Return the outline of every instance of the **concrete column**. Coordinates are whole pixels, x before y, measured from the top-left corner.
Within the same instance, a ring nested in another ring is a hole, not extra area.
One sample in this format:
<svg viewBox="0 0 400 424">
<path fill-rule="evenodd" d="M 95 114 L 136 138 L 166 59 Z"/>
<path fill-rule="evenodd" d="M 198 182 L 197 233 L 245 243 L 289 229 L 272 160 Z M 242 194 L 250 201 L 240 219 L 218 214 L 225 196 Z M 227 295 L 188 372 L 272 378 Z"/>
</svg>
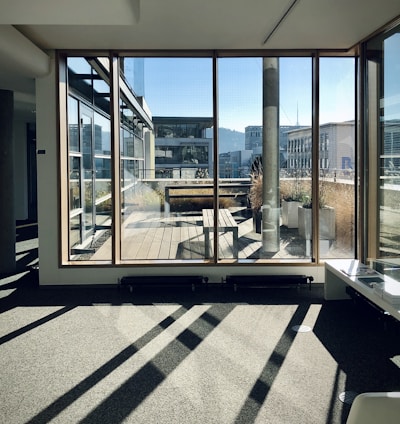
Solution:
<svg viewBox="0 0 400 424">
<path fill-rule="evenodd" d="M 14 171 L 13 136 L 13 122 L 14 100 L 13 92 L 6 90 L 0 90 L 0 227 L 0 274 L 14 273 L 16 269 L 16 251 L 15 247 L 16 239 L 15 232 L 16 234 L 14 203 L 14 179 L 13 175 Z"/>
<path fill-rule="evenodd" d="M 280 251 L 280 209 L 279 186 L 279 58 L 264 58 L 263 61 L 263 195 L 262 218 L 262 251 L 266 253 L 273 253 Z"/>
</svg>

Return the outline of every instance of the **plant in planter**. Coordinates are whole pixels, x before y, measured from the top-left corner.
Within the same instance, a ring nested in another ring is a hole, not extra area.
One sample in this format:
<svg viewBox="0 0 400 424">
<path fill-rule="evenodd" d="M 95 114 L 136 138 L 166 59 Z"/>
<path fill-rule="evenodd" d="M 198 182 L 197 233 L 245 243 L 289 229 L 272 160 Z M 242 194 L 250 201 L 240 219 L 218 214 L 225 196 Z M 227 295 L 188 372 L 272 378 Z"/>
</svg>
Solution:
<svg viewBox="0 0 400 424">
<path fill-rule="evenodd" d="M 253 220 L 253 230 L 258 233 L 261 233 L 261 228 L 262 214 L 261 209 L 263 201 L 262 200 L 263 173 L 252 173 L 250 176 L 252 184 L 249 191 L 249 200 L 250 206 L 252 210 Z"/>
<path fill-rule="evenodd" d="M 320 185 L 319 206 L 319 240 L 335 240 L 335 210 L 333 207 L 326 205 L 326 191 L 327 187 L 321 179 Z M 311 240 L 312 236 L 312 209 L 313 205 L 311 197 L 307 196 L 301 207 L 298 208 L 299 230 L 300 236 L 307 240 Z"/>
<path fill-rule="evenodd" d="M 282 224 L 288 228 L 298 228 L 298 208 L 303 204 L 299 198 L 298 200 L 290 199 L 288 200 L 284 198 L 282 200 Z"/>
<path fill-rule="evenodd" d="M 300 178 L 299 170 L 295 170 L 295 180 L 287 180 L 285 186 L 282 186 L 282 197 L 281 201 L 282 209 L 282 225 L 283 225 L 289 228 L 298 228 L 298 209 L 304 202 L 306 194 L 304 187 L 303 182 Z"/>
</svg>

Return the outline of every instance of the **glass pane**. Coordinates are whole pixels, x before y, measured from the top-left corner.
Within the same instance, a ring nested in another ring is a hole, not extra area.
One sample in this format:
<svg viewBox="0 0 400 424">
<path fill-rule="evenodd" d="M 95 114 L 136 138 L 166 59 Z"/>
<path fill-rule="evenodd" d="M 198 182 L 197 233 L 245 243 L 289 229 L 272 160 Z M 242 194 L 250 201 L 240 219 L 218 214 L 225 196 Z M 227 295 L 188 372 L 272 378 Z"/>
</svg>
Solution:
<svg viewBox="0 0 400 424">
<path fill-rule="evenodd" d="M 76 214 L 78 215 L 71 215 L 70 220 L 70 244 L 73 246 L 79 245 L 81 242 L 81 226 L 82 228 L 81 219 L 82 215 L 80 214 Z"/>
<path fill-rule="evenodd" d="M 67 59 L 68 73 L 68 81 L 69 89 L 78 92 L 80 97 L 84 98 L 92 103 L 93 97 L 92 69 L 92 68 L 88 61 L 82 57 L 70 57 Z"/>
<path fill-rule="evenodd" d="M 222 58 L 218 60 L 218 102 L 219 110 L 218 114 L 219 122 L 218 128 L 219 194 L 219 230 L 218 246 L 220 259 L 234 259 L 258 257 L 258 252 L 261 246 L 259 237 L 253 230 L 253 220 L 251 206 L 261 209 L 261 205 L 251 205 L 249 199 L 251 184 L 250 178 L 252 162 L 261 155 L 262 147 L 262 59 L 258 57 L 252 58 Z M 247 135 L 251 136 L 248 141 Z"/>
<path fill-rule="evenodd" d="M 80 151 L 79 140 L 79 127 L 78 122 L 79 118 L 78 113 L 78 101 L 72 97 L 68 97 L 68 133 L 69 151 L 74 152 L 72 151 L 78 152 Z"/>
<path fill-rule="evenodd" d="M 400 94 L 400 81 L 399 77 L 400 61 L 400 37 L 399 28 L 397 31 L 384 40 L 382 44 L 383 70 L 381 74 L 380 121 L 379 136 L 380 140 L 379 201 L 380 205 L 379 214 L 379 256 L 386 259 L 391 258 L 397 259 L 400 255 L 400 221 L 399 217 L 400 207 Z"/>
<path fill-rule="evenodd" d="M 81 184 L 81 156 L 70 156 L 70 166 L 69 187 L 69 191 L 70 211 L 81 208 L 81 192 L 80 188 Z"/>
<path fill-rule="evenodd" d="M 93 167 L 92 140 L 93 134 L 91 113 L 89 114 L 83 113 L 81 117 L 82 133 L 82 146 L 83 176 L 84 181 L 83 188 L 83 194 L 82 198 L 84 213 L 84 239 L 91 235 L 94 229 L 93 212 L 94 207 L 93 186 L 92 176 L 93 174 Z"/>
<path fill-rule="evenodd" d="M 282 228 L 281 239 L 281 245 L 284 249 L 284 255 L 293 259 L 310 259 L 312 254 L 312 223 L 311 216 L 312 212 L 311 195 L 312 149 L 312 63 L 310 58 L 280 58 L 280 147 L 281 151 L 280 160 L 280 187 Z"/>
<path fill-rule="evenodd" d="M 68 58 L 68 79 L 70 96 L 68 102 L 69 153 L 70 239 L 70 260 L 111 260 L 111 226 L 112 208 L 111 185 L 111 150 L 110 127 L 110 91 L 108 81 L 107 60 L 95 58 Z M 100 109 L 107 113 L 99 113 Z M 100 77 L 99 69 L 104 79 Z"/>
<path fill-rule="evenodd" d="M 129 103 L 129 96 L 125 96 L 121 106 L 121 190 L 122 202 L 121 255 L 123 260 L 132 261 L 155 260 L 182 260 L 205 259 L 205 240 L 202 210 L 213 207 L 212 168 L 212 60 L 207 58 L 124 58 L 123 67 L 126 71 L 125 78 L 129 86 L 145 93 L 145 98 L 140 100 L 141 108 Z M 151 113 L 154 130 L 145 119 L 147 109 Z"/>
<path fill-rule="evenodd" d="M 112 207 L 112 196 L 111 160 L 110 119 L 95 112 L 94 117 L 95 170 L 94 189 L 96 211 L 95 224 L 97 229 L 107 230 L 109 236 L 111 229 Z"/>
<path fill-rule="evenodd" d="M 298 223 L 298 208 L 310 193 L 311 157 L 311 58 L 225 58 L 218 61 L 219 104 L 219 205 L 224 215 L 229 214 L 228 220 L 235 219 L 220 232 L 219 257 L 224 258 L 279 260 L 303 260 L 310 257 L 311 234 L 303 235 Z M 235 223 L 239 231 L 237 240 Z"/>
<path fill-rule="evenodd" d="M 98 113 L 94 113 L 94 142 L 95 144 L 94 149 L 96 155 L 106 155 L 110 158 L 111 152 L 110 127 L 110 118 L 102 115 Z"/>
<path fill-rule="evenodd" d="M 319 166 L 320 173 L 319 184 L 319 214 L 320 258 L 354 258 L 355 232 L 355 89 L 355 62 L 353 58 L 320 58 L 320 111 Z"/>
</svg>

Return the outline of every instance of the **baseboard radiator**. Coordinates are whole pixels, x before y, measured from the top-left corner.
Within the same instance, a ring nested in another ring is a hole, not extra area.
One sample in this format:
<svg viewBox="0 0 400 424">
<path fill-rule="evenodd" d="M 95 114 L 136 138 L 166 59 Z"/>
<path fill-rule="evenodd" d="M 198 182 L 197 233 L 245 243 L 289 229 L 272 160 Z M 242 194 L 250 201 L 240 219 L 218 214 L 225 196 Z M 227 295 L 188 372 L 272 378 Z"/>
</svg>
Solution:
<svg viewBox="0 0 400 424">
<path fill-rule="evenodd" d="M 190 287 L 194 291 L 198 287 L 207 283 L 209 278 L 202 276 L 195 276 L 181 275 L 179 276 L 125 276 L 119 279 L 118 282 L 119 287 L 126 287 L 132 292 L 134 288 L 177 287 Z"/>
<path fill-rule="evenodd" d="M 313 276 L 297 275 L 228 275 L 226 278 L 225 282 L 228 286 L 232 286 L 236 292 L 239 287 L 246 288 L 293 288 L 308 287 L 311 291 L 311 284 L 313 280 Z"/>
</svg>

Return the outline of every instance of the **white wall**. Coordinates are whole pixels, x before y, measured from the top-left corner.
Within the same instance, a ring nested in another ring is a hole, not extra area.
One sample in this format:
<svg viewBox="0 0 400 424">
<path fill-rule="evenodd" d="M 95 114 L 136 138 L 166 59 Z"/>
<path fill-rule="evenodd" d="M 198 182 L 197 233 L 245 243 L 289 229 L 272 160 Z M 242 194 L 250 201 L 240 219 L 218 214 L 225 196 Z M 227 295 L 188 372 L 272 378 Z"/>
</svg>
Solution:
<svg viewBox="0 0 400 424">
<path fill-rule="evenodd" d="M 200 275 L 209 277 L 210 282 L 220 282 L 226 275 L 241 274 L 251 275 L 262 274 L 301 274 L 314 276 L 314 282 L 321 282 L 325 279 L 323 267 L 309 266 L 301 266 L 290 267 L 286 265 L 278 266 L 254 266 L 254 264 L 235 266 L 187 266 L 179 267 L 175 264 L 171 266 L 132 267 L 68 266 L 60 267 L 59 230 L 60 223 L 58 169 L 59 159 L 58 154 L 57 125 L 58 121 L 57 110 L 57 99 L 54 63 L 53 60 L 51 72 L 48 76 L 38 79 L 36 84 L 37 96 L 36 102 L 37 118 L 37 149 L 46 152 L 37 156 L 38 168 L 38 213 L 39 235 L 39 280 L 41 285 L 117 284 L 118 278 L 128 275 Z"/>
</svg>

